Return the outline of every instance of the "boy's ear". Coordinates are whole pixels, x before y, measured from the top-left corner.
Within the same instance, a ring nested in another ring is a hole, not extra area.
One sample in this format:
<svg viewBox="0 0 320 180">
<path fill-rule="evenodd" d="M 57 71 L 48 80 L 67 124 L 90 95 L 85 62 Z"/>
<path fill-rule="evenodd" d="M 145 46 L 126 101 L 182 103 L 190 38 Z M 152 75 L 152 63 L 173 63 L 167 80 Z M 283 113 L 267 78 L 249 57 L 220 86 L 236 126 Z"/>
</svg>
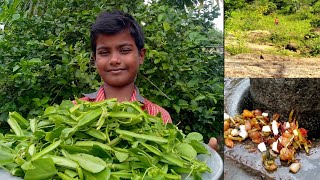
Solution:
<svg viewBox="0 0 320 180">
<path fill-rule="evenodd" d="M 90 63 L 94 66 L 95 66 L 96 58 L 95 53 L 93 53 L 91 54 Z"/>
<path fill-rule="evenodd" d="M 139 61 L 140 64 L 143 64 L 145 56 L 146 50 L 145 48 L 142 48 L 139 53 L 140 58 Z"/>
</svg>

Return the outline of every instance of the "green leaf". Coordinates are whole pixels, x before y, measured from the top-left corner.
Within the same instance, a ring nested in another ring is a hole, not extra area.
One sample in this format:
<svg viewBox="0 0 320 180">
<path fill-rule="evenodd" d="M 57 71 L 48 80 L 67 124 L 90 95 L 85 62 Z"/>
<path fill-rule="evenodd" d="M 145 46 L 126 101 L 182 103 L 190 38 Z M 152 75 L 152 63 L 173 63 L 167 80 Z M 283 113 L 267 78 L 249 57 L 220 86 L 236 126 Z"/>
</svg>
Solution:
<svg viewBox="0 0 320 180">
<path fill-rule="evenodd" d="M 198 96 L 193 100 L 198 101 L 205 99 L 207 97 L 203 95 L 200 95 Z"/>
<path fill-rule="evenodd" d="M 13 71 L 11 72 L 13 72 L 17 71 L 20 67 L 21 66 L 17 65 L 13 67 Z"/>
<path fill-rule="evenodd" d="M 192 80 L 188 81 L 187 85 L 190 87 L 193 87 L 198 84 L 199 80 L 200 79 L 195 78 L 194 79 L 190 79 Z"/>
<path fill-rule="evenodd" d="M 169 23 L 165 21 L 164 23 L 163 21 L 163 25 L 164 31 L 167 31 L 171 29 L 171 28 Z"/>
<path fill-rule="evenodd" d="M 46 108 L 44 112 L 45 116 L 47 114 L 50 114 L 56 112 L 56 108 L 54 106 L 50 106 Z"/>
<path fill-rule="evenodd" d="M 14 159 L 16 155 L 9 152 L 3 150 L 3 148 L 0 148 L 0 166 L 3 166 L 7 164 L 15 162 L 14 161 Z"/>
<path fill-rule="evenodd" d="M 115 155 L 117 159 L 121 162 L 125 161 L 129 156 L 129 154 L 127 153 L 116 151 L 115 150 Z"/>
<path fill-rule="evenodd" d="M 45 139 L 50 142 L 51 142 L 55 141 L 53 140 L 60 137 L 58 136 L 60 136 L 62 131 L 64 128 L 65 127 L 56 127 L 56 128 L 49 132 L 46 132 L 46 134 Z"/>
<path fill-rule="evenodd" d="M 41 103 L 42 105 L 47 103 L 49 101 L 49 97 L 45 97 L 41 99 Z"/>
<path fill-rule="evenodd" d="M 105 169 L 106 165 L 106 163 L 101 159 L 97 157 L 87 154 L 80 153 L 78 154 L 69 154 L 68 157 L 69 158 L 74 161 L 78 163 L 82 168 L 92 173 L 98 173 Z"/>
<path fill-rule="evenodd" d="M 106 150 L 102 148 L 98 145 L 93 145 L 92 147 L 92 151 L 91 149 L 90 154 L 93 154 L 98 157 L 104 159 L 111 159 L 112 157 Z"/>
<path fill-rule="evenodd" d="M 57 171 L 53 162 L 51 159 L 52 158 L 42 158 L 32 162 L 32 163 L 35 168 L 27 170 L 24 179 L 27 180 L 40 180 L 52 178 L 57 172 Z"/>
<path fill-rule="evenodd" d="M 178 106 L 174 104 L 173 107 L 179 115 L 180 112 L 180 106 Z"/>
<path fill-rule="evenodd" d="M 35 102 L 39 102 L 41 100 L 38 98 L 33 98 L 32 100 Z"/>
<path fill-rule="evenodd" d="M 185 137 L 189 140 L 203 141 L 203 137 L 200 133 L 196 132 L 192 132 L 190 133 Z"/>
<path fill-rule="evenodd" d="M 159 14 L 157 18 L 158 22 L 162 21 L 163 17 L 164 19 L 164 14 Z"/>
<path fill-rule="evenodd" d="M 193 159 L 197 156 L 197 152 L 192 146 L 187 143 L 181 143 L 177 145 L 176 144 L 175 148 L 180 155 L 186 156 Z"/>
<path fill-rule="evenodd" d="M 190 40 L 194 40 L 193 41 L 197 39 L 200 34 L 197 32 L 191 32 L 189 35 Z"/>
<path fill-rule="evenodd" d="M 110 179 L 111 173 L 111 169 L 109 168 L 105 168 L 104 170 L 99 173 L 93 174 L 87 171 L 84 171 L 85 179 L 94 180 L 106 180 Z"/>
<path fill-rule="evenodd" d="M 188 102 L 182 99 L 179 99 L 178 102 L 179 106 L 187 106 L 188 104 Z"/>
<path fill-rule="evenodd" d="M 16 20 L 20 18 L 20 14 L 15 14 L 12 16 L 12 20 Z"/>
<path fill-rule="evenodd" d="M 188 143 L 196 150 L 198 154 L 207 154 L 209 153 L 207 149 L 204 147 L 202 143 L 196 140 L 190 140 L 192 141 Z"/>
<path fill-rule="evenodd" d="M 47 46 L 51 46 L 53 44 L 53 40 L 51 39 L 49 39 L 45 41 L 45 43 Z"/>
<path fill-rule="evenodd" d="M 31 63 L 41 63 L 42 62 L 40 58 L 34 58 L 28 61 Z"/>
</svg>

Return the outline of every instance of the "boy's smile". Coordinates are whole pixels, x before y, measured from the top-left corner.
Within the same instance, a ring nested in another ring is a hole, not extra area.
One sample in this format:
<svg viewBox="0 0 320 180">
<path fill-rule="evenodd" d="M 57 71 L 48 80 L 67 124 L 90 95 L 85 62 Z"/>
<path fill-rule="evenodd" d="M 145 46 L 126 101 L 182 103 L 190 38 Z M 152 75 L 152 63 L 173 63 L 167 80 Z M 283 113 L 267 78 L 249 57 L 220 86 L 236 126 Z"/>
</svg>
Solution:
<svg viewBox="0 0 320 180">
<path fill-rule="evenodd" d="M 143 61 L 145 54 L 145 49 L 138 50 L 133 37 L 131 36 L 130 32 L 126 30 L 120 33 L 113 35 L 99 34 L 96 40 L 96 51 L 94 55 L 95 62 L 98 72 L 106 84 L 110 86 L 116 87 L 120 87 L 135 83 L 134 82 L 139 69 L 139 65 L 143 63 Z"/>
</svg>

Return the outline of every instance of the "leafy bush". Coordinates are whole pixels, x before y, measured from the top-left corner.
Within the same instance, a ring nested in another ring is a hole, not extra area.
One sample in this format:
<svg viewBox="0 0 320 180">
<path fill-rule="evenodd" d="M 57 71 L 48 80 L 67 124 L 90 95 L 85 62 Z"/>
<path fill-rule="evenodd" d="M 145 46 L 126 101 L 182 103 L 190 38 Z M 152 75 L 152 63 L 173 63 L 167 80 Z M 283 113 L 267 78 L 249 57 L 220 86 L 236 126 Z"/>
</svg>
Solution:
<svg viewBox="0 0 320 180">
<path fill-rule="evenodd" d="M 191 8 L 186 11 L 182 9 L 175 9 L 163 2 L 154 3 L 147 5 L 142 1 L 137 0 L 131 1 L 120 0 L 112 2 L 108 1 L 64 0 L 62 1 L 44 1 L 46 5 L 40 4 L 39 7 L 45 7 L 45 10 L 29 12 L 20 7 L 18 12 L 13 12 L 17 16 L 6 21 L 6 30 L 0 40 L 0 93 L 0 120 L 4 121 L 9 111 L 18 111 L 25 116 L 37 116 L 46 107 L 55 103 L 59 104 L 63 100 L 82 96 L 81 93 L 95 92 L 101 83 L 100 78 L 90 63 L 89 29 L 98 13 L 104 10 L 120 9 L 133 15 L 139 22 L 143 22 L 146 39 L 147 56 L 136 83 L 145 97 L 167 109 L 170 112 L 175 124 L 180 122 L 180 127 L 186 131 L 199 131 L 207 138 L 221 134 L 222 129 L 223 89 L 223 59 L 222 54 L 213 51 L 212 45 L 223 45 L 222 33 L 215 30 L 211 20 L 217 17 L 216 7 L 211 9 L 205 6 L 201 9 Z"/>
<path fill-rule="evenodd" d="M 310 23 L 310 24 L 313 28 L 317 28 L 320 27 L 320 18 L 315 18 L 317 19 L 313 19 Z"/>
<path fill-rule="evenodd" d="M 312 9 L 313 7 L 313 13 L 316 14 L 320 14 L 320 1 L 318 1 L 313 5 Z"/>
</svg>

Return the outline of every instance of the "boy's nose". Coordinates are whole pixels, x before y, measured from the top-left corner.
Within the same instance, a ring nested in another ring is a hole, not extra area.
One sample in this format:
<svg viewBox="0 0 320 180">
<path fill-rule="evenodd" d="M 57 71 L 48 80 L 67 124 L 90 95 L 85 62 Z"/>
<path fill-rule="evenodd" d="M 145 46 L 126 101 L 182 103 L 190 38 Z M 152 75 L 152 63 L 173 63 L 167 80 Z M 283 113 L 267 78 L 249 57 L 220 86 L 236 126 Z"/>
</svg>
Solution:
<svg viewBox="0 0 320 180">
<path fill-rule="evenodd" d="M 115 53 L 113 53 L 110 60 L 110 64 L 113 65 L 120 64 L 121 63 L 120 59 L 119 54 Z"/>
</svg>

